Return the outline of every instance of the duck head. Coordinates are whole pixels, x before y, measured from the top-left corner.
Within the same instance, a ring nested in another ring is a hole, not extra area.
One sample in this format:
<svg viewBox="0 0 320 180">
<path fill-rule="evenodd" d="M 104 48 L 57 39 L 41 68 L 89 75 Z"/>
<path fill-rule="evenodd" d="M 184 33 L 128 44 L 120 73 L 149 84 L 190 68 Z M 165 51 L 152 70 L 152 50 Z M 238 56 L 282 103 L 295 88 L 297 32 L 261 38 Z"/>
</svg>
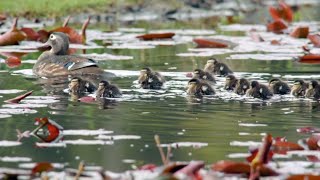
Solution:
<svg viewBox="0 0 320 180">
<path fill-rule="evenodd" d="M 140 70 L 140 74 L 138 78 L 138 82 L 140 83 L 145 82 L 152 73 L 152 71 L 149 67 L 145 67 L 147 68 L 144 68 Z"/>
<path fill-rule="evenodd" d="M 193 78 L 202 78 L 205 74 L 205 72 L 201 69 L 195 69 L 193 72 Z"/>
<path fill-rule="evenodd" d="M 252 89 L 254 88 L 258 88 L 259 86 L 259 82 L 257 81 L 252 81 L 250 85 Z"/>
<path fill-rule="evenodd" d="M 225 86 L 225 90 L 226 88 L 227 90 L 231 88 L 236 84 L 237 78 L 233 75 L 228 75 L 226 78 Z"/>
<path fill-rule="evenodd" d="M 269 86 L 272 86 L 276 83 L 280 81 L 280 79 L 276 78 L 274 78 L 269 81 Z"/>
<path fill-rule="evenodd" d="M 213 58 L 213 59 L 208 60 L 204 68 L 204 71 L 209 72 L 213 72 L 215 65 L 219 62 L 217 60 Z"/>
<path fill-rule="evenodd" d="M 68 86 L 69 87 L 69 91 L 72 93 L 74 93 L 79 92 L 80 88 L 80 79 L 78 78 L 73 78 L 70 82 Z"/>
<path fill-rule="evenodd" d="M 250 84 L 248 80 L 244 78 L 242 78 L 237 82 L 236 89 L 236 93 L 240 95 L 245 95 L 247 91 L 249 88 Z"/>
<path fill-rule="evenodd" d="M 308 89 L 309 87 L 309 89 L 313 89 L 318 85 L 319 85 L 318 81 L 313 80 L 311 81 L 310 81 Z"/>
<path fill-rule="evenodd" d="M 200 84 L 200 80 L 195 78 L 194 78 L 188 81 L 187 91 L 187 94 L 192 95 L 196 93 L 198 88 Z"/>
<path fill-rule="evenodd" d="M 53 32 L 55 33 L 51 33 L 48 40 L 47 41 L 44 45 L 38 48 L 40 50 L 51 50 L 49 51 L 51 54 L 58 55 L 66 55 L 68 54 L 69 44 L 69 37 L 65 34 L 61 32 Z"/>
<path fill-rule="evenodd" d="M 103 97 L 103 95 L 105 91 L 107 86 L 111 84 L 107 81 L 100 81 L 96 94 L 97 97 Z"/>
</svg>

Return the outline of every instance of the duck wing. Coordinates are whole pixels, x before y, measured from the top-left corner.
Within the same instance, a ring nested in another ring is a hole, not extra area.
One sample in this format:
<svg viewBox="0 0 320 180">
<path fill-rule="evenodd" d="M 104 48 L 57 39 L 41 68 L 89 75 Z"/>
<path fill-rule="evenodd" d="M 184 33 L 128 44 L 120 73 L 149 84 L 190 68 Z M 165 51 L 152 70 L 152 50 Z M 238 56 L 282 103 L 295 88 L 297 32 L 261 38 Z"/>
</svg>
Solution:
<svg viewBox="0 0 320 180">
<path fill-rule="evenodd" d="M 72 71 L 84 68 L 91 67 L 98 67 L 97 62 L 91 59 L 86 58 L 78 56 L 70 56 L 66 57 L 62 57 L 60 58 L 64 60 L 60 62 L 65 64 L 62 64 L 64 68 L 65 68 L 70 71 Z"/>
</svg>

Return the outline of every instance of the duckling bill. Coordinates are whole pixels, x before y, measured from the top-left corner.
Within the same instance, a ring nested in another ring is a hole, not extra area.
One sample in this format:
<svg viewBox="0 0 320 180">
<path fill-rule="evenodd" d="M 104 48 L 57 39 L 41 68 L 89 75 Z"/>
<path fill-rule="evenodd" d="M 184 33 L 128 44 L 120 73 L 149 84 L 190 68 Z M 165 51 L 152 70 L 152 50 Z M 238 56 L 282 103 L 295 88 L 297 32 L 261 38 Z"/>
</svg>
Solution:
<svg viewBox="0 0 320 180">
<path fill-rule="evenodd" d="M 208 60 L 207 63 L 204 68 L 204 71 L 218 75 L 225 76 L 230 75 L 228 74 L 233 74 L 232 70 L 230 70 L 230 68 L 224 63 L 222 63 L 215 59 L 210 59 L 212 60 Z"/>
<path fill-rule="evenodd" d="M 188 82 L 187 93 L 189 95 L 200 96 L 200 97 L 204 95 L 214 95 L 215 93 L 214 89 L 206 82 L 198 79 L 192 79 Z"/>
<path fill-rule="evenodd" d="M 164 77 L 159 73 L 158 72 L 154 72 L 150 69 L 152 68 L 146 67 L 148 68 L 144 68 L 140 71 L 140 75 L 138 79 L 138 83 L 140 84 L 143 89 L 161 89 L 165 81 Z"/>
<path fill-rule="evenodd" d="M 74 55 L 68 55 L 69 45 L 69 39 L 67 35 L 63 33 L 59 32 L 53 32 L 50 36 L 47 42 L 41 47 L 48 51 L 43 52 L 39 57 L 33 68 L 33 73 L 38 76 L 47 77 L 59 76 L 68 75 L 81 75 L 88 74 L 95 75 L 99 74 L 99 75 L 103 74 L 109 76 L 115 76 L 111 73 L 104 73 L 103 69 L 99 68 L 97 64 L 94 60 Z"/>
<path fill-rule="evenodd" d="M 262 100 L 270 99 L 273 95 L 269 88 L 265 85 L 261 84 L 260 83 L 256 81 L 252 81 L 251 84 L 251 88 L 247 91 L 247 95 L 255 98 L 264 99 Z"/>
</svg>

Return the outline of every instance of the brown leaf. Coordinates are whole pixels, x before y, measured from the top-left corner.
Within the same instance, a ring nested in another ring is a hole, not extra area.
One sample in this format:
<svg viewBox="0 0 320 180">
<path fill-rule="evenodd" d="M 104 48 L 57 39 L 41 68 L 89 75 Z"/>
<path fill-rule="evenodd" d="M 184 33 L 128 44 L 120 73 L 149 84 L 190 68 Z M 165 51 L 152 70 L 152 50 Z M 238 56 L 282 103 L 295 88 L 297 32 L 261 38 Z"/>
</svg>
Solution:
<svg viewBox="0 0 320 180">
<path fill-rule="evenodd" d="M 15 18 L 11 29 L 2 35 L 0 37 L 0 46 L 10 45 L 14 45 L 18 44 L 18 43 L 26 38 L 26 35 L 21 31 L 16 28 L 17 24 L 18 18 Z"/>
<path fill-rule="evenodd" d="M 269 12 L 272 18 L 276 21 L 280 19 L 282 19 L 288 22 L 292 22 L 293 20 L 293 12 L 290 6 L 284 2 L 282 1 L 280 2 L 278 7 L 269 6 Z"/>
<path fill-rule="evenodd" d="M 290 34 L 291 37 L 298 38 L 307 38 L 309 33 L 309 27 L 307 26 L 298 26 L 300 27 L 296 27 Z"/>
<path fill-rule="evenodd" d="M 278 34 L 283 33 L 283 30 L 287 29 L 288 27 L 286 23 L 281 19 L 277 20 L 276 20 L 267 24 L 267 30 Z"/>
<path fill-rule="evenodd" d="M 308 35 L 308 39 L 312 42 L 315 47 L 320 47 L 320 34 L 318 33 L 319 34 L 314 34 L 310 35 L 312 34 Z"/>
<path fill-rule="evenodd" d="M 304 148 L 298 144 L 291 142 L 290 142 L 277 141 L 272 144 L 272 149 L 274 153 L 278 153 L 282 154 L 288 152 L 286 151 L 300 150 L 304 150 Z"/>
<path fill-rule="evenodd" d="M 319 175 L 305 174 L 296 174 L 298 175 L 293 175 L 289 176 L 286 180 L 319 180 L 320 178 L 320 176 Z"/>
<path fill-rule="evenodd" d="M 312 150 L 320 150 L 320 148 L 318 144 L 318 143 L 320 139 L 320 135 L 316 135 L 314 134 L 310 136 L 307 140 L 307 144 L 309 149 Z"/>
<path fill-rule="evenodd" d="M 52 170 L 53 168 L 52 164 L 47 162 L 39 162 L 39 164 L 38 162 L 32 170 L 32 175 L 34 175 L 38 173 L 46 172 Z"/>
<path fill-rule="evenodd" d="M 151 34 L 146 34 L 138 36 L 137 37 L 137 38 L 145 40 L 149 40 L 162 39 L 168 39 L 172 38 L 175 34 L 176 33 L 149 33 Z"/>
<path fill-rule="evenodd" d="M 281 42 L 278 40 L 272 40 L 269 42 L 273 45 L 281 45 Z"/>
<path fill-rule="evenodd" d="M 299 58 L 299 62 L 304 63 L 315 64 L 319 64 L 320 62 L 320 54 L 307 54 Z"/>
<path fill-rule="evenodd" d="M 22 100 L 28 96 L 32 94 L 33 91 L 30 91 L 22 95 L 20 95 L 14 98 L 4 101 L 4 102 L 9 103 L 18 103 Z"/>
<path fill-rule="evenodd" d="M 37 41 L 41 38 L 40 37 L 39 33 L 35 31 L 31 28 L 21 28 L 20 30 L 26 34 L 27 38 L 27 40 L 32 41 Z"/>
<path fill-rule="evenodd" d="M 193 179 L 198 176 L 198 171 L 202 168 L 203 168 L 205 164 L 203 163 L 205 162 L 199 161 L 191 161 L 188 165 L 182 168 L 174 173 L 174 176 L 176 176 L 178 175 L 179 178 L 179 174 L 183 174 Z"/>
<path fill-rule="evenodd" d="M 165 166 L 161 173 L 163 175 L 168 174 L 172 174 L 188 165 L 187 163 L 177 162 L 173 162 L 175 163 L 171 163 Z"/>
<path fill-rule="evenodd" d="M 196 43 L 197 43 L 198 47 L 201 48 L 226 48 L 230 45 L 225 42 L 226 41 L 215 39 L 206 39 L 200 38 L 196 38 L 192 40 Z"/>
<path fill-rule="evenodd" d="M 20 66 L 21 64 L 21 59 L 17 57 L 11 56 L 9 57 L 5 60 L 6 65 L 10 68 L 14 68 Z"/>
<path fill-rule="evenodd" d="M 51 33 L 47 31 L 42 29 L 43 30 L 39 30 L 37 33 L 39 34 L 39 41 L 44 43 L 45 42 L 48 40 L 50 34 Z"/>
</svg>

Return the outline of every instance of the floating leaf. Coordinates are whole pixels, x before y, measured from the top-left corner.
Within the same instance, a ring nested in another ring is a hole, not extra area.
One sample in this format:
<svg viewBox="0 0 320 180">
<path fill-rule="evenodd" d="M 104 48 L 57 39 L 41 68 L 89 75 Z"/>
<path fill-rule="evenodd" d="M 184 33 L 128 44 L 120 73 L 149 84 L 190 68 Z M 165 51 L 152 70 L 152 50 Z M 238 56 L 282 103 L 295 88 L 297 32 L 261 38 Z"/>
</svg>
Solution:
<svg viewBox="0 0 320 180">
<path fill-rule="evenodd" d="M 303 128 L 299 128 L 298 127 L 297 132 L 302 133 L 316 133 L 320 132 L 320 129 L 315 127 L 301 127 Z"/>
<path fill-rule="evenodd" d="M 146 34 L 137 36 L 137 38 L 145 40 L 149 40 L 162 39 L 168 39 L 172 38 L 175 34 L 176 33 L 149 33 L 151 34 Z"/>
<path fill-rule="evenodd" d="M 6 65 L 11 68 L 13 68 L 17 67 L 21 65 L 21 59 L 20 58 L 11 56 L 12 57 L 8 57 L 5 61 Z"/>
<path fill-rule="evenodd" d="M 36 164 L 32 169 L 32 175 L 34 175 L 38 173 L 46 172 L 52 170 L 53 168 L 52 164 L 47 162 L 40 162 Z"/>
<path fill-rule="evenodd" d="M 277 20 L 276 20 L 267 24 L 267 31 L 269 31 L 279 34 L 284 32 L 282 31 L 288 28 L 288 27 L 286 23 L 281 19 Z"/>
<path fill-rule="evenodd" d="M 41 38 L 40 37 L 39 33 L 34 30 L 31 28 L 21 28 L 20 30 L 25 33 L 27 37 L 26 38 L 27 40 L 32 41 L 37 41 Z"/>
<path fill-rule="evenodd" d="M 293 12 L 290 6 L 284 2 L 282 1 L 280 2 L 279 3 L 279 7 L 277 7 L 269 6 L 269 12 L 272 18 L 275 20 L 283 19 L 288 22 L 292 22 L 293 20 Z"/>
<path fill-rule="evenodd" d="M 307 145 L 310 150 L 320 150 L 320 148 L 318 144 L 318 143 L 320 139 L 320 135 L 311 135 L 307 140 Z"/>
<path fill-rule="evenodd" d="M 10 103 L 18 103 L 22 100 L 28 96 L 32 94 L 33 91 L 30 91 L 24 94 L 11 99 L 5 101 L 5 102 Z"/>
<path fill-rule="evenodd" d="M 96 99 L 94 97 L 90 96 L 86 96 L 82 97 L 78 100 L 81 102 L 88 103 L 92 103 L 96 101 Z"/>
<path fill-rule="evenodd" d="M 198 48 L 225 48 L 229 47 L 229 44 L 227 43 L 231 43 L 224 40 L 214 39 L 206 39 L 200 38 L 196 38 L 192 40 L 198 45 Z"/>
<path fill-rule="evenodd" d="M 309 27 L 307 26 L 298 26 L 300 27 L 296 27 L 290 34 L 291 37 L 298 38 L 307 38 L 309 33 Z"/>
<path fill-rule="evenodd" d="M 314 34 L 310 35 L 312 34 L 308 35 L 308 39 L 312 42 L 315 47 L 320 47 L 320 34 L 318 33 L 319 34 Z"/>
<path fill-rule="evenodd" d="M 183 177 L 187 176 L 187 177 L 195 180 L 200 179 L 202 179 L 200 175 L 198 173 L 200 169 L 204 167 L 204 162 L 200 161 L 191 161 L 188 165 L 182 168 L 174 173 L 174 176 L 179 177 Z"/>
<path fill-rule="evenodd" d="M 18 44 L 18 43 L 26 38 L 26 35 L 22 32 L 16 28 L 17 24 L 18 18 L 15 18 L 11 29 L 2 35 L 0 37 L 0 46 L 10 45 L 14 45 Z"/>
<path fill-rule="evenodd" d="M 273 152 L 281 154 L 288 152 L 286 151 L 300 150 L 304 150 L 304 148 L 298 144 L 291 142 L 290 142 L 277 141 L 272 144 L 272 148 Z"/>
<path fill-rule="evenodd" d="M 304 63 L 316 64 L 320 63 L 320 54 L 307 54 L 299 58 L 299 62 Z"/>
</svg>

